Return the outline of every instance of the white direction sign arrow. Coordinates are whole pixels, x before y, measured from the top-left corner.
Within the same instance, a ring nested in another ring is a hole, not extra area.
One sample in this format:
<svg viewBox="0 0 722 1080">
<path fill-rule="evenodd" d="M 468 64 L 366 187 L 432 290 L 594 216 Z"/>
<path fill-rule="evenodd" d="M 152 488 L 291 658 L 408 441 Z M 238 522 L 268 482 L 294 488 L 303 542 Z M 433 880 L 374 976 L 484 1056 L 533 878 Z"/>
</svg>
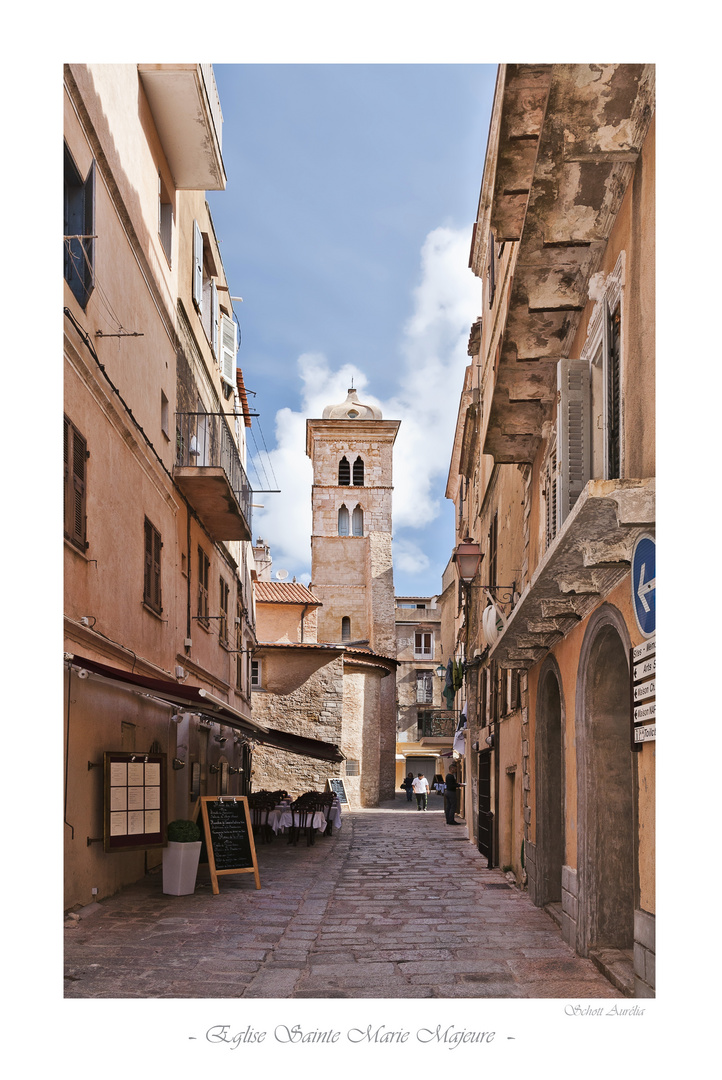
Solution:
<svg viewBox="0 0 722 1080">
<path fill-rule="evenodd" d="M 647 594 L 655 589 L 656 585 L 656 576 L 645 583 L 644 579 L 646 567 L 646 563 L 642 563 L 640 571 L 639 584 L 637 590 L 637 595 L 646 613 L 650 612 L 650 607 L 646 599 Z"/>
</svg>

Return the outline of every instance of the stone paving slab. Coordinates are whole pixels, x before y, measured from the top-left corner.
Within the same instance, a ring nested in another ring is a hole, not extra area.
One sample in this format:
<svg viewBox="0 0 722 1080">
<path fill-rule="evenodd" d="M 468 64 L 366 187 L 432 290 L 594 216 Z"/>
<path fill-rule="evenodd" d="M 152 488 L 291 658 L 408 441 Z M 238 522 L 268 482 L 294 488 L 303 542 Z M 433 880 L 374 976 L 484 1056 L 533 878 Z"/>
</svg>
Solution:
<svg viewBox="0 0 722 1080">
<path fill-rule="evenodd" d="M 344 813 L 344 827 L 330 838 L 319 838 L 312 847 L 288 845 L 282 837 L 257 847 L 262 890 L 246 875 L 222 877 L 219 896 L 212 896 L 207 868 L 201 867 L 195 893 L 189 897 L 165 897 L 159 872 L 114 896 L 88 906 L 66 921 L 66 998 L 478 998 L 623 997 L 591 961 L 577 957 L 561 938 L 557 925 L 547 913 L 533 906 L 527 894 L 510 886 L 500 870 L 488 870 L 486 861 L 466 839 L 466 828 L 447 829 L 442 810 L 412 815 L 398 799 L 377 809 Z"/>
</svg>

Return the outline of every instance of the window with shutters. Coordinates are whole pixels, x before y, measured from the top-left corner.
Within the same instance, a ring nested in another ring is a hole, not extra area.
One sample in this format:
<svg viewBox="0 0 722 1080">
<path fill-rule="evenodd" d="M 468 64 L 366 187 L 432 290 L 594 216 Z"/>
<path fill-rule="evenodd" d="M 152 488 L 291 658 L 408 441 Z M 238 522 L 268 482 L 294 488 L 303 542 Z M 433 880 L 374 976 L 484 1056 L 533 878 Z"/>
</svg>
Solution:
<svg viewBox="0 0 722 1080">
<path fill-rule="evenodd" d="M 339 463 L 338 474 L 338 486 L 350 486 L 351 478 L 350 466 L 347 458 L 343 456 Z"/>
<path fill-rule="evenodd" d="M 208 629 L 209 623 L 209 581 L 210 561 L 204 550 L 198 546 L 198 589 L 197 618 L 199 623 Z"/>
<path fill-rule="evenodd" d="M 64 277 L 77 301 L 84 310 L 94 287 L 95 181 L 95 161 L 91 165 L 85 179 L 82 178 L 66 144 L 64 150 Z"/>
<path fill-rule="evenodd" d="M 338 512 L 338 536 L 348 536 L 350 524 L 349 512 L 346 506 L 342 505 Z"/>
<path fill-rule="evenodd" d="M 425 670 L 417 670 L 416 675 L 416 702 L 419 704 L 433 704 L 433 672 Z"/>
<path fill-rule="evenodd" d="M 72 543 L 83 551 L 88 547 L 86 535 L 86 486 L 88 453 L 86 440 L 69 420 L 64 416 L 64 535 Z"/>
<path fill-rule="evenodd" d="M 228 617 L 229 597 L 230 589 L 228 584 L 221 575 L 219 581 L 219 639 L 221 643 L 227 646 L 229 645 L 228 628 Z"/>
<path fill-rule="evenodd" d="M 162 611 L 161 596 L 161 550 L 162 546 L 161 535 L 149 519 L 145 517 L 144 524 L 144 585 L 143 600 L 146 605 L 159 615 Z"/>
<path fill-rule="evenodd" d="M 221 366 L 225 380 L 235 382 L 235 349 L 233 353 L 233 378 L 229 377 L 228 373 L 224 367 L 221 352 L 223 345 L 221 338 L 222 334 L 221 316 L 216 279 L 219 275 L 219 270 L 211 243 L 209 234 L 202 231 L 198 221 L 193 222 L 193 264 L 192 297 L 214 357 Z M 235 328 L 232 319 L 231 324 Z"/>
<path fill-rule="evenodd" d="M 624 460 L 623 427 L 624 421 L 624 405 L 622 395 L 623 368 L 622 335 L 626 252 L 621 251 L 612 272 L 605 277 L 601 273 L 595 276 L 590 284 L 590 297 L 596 301 L 587 329 L 587 335 L 580 358 L 588 364 L 590 381 L 590 413 L 589 462 L 590 478 L 619 479 L 623 476 Z"/>
<path fill-rule="evenodd" d="M 364 535 L 364 526 L 363 511 L 359 504 L 353 509 L 352 520 L 352 535 L 356 537 L 360 537 Z"/>
<path fill-rule="evenodd" d="M 356 486 L 364 486 L 364 463 L 360 456 L 356 458 L 353 467 L 353 484 Z"/>
<path fill-rule="evenodd" d="M 433 633 L 424 631 L 416 631 L 414 639 L 414 656 L 418 658 L 433 659 Z"/>
<path fill-rule="evenodd" d="M 260 689 L 262 686 L 262 664 L 261 660 L 251 660 L 251 685 L 252 689 Z"/>
</svg>

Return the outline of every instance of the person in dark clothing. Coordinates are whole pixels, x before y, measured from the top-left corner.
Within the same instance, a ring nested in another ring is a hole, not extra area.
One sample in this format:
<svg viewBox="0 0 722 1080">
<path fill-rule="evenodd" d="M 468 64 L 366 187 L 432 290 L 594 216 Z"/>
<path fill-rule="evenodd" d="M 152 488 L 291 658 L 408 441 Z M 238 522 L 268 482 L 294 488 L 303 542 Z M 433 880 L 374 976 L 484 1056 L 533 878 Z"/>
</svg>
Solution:
<svg viewBox="0 0 722 1080">
<path fill-rule="evenodd" d="M 413 773 L 409 772 L 401 785 L 401 788 L 406 790 L 407 801 L 411 802 L 413 798 Z"/>
<path fill-rule="evenodd" d="M 455 814 L 458 784 L 457 784 L 455 767 L 451 766 L 445 778 L 444 807 L 447 825 L 451 825 L 462 824 L 455 820 Z"/>
</svg>

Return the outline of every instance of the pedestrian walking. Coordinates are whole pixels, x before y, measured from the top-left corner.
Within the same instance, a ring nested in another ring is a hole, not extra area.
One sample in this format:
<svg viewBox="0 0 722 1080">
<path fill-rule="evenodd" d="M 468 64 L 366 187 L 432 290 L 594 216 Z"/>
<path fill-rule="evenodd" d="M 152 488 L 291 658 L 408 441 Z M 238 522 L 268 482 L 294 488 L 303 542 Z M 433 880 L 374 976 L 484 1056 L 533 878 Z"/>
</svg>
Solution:
<svg viewBox="0 0 722 1080">
<path fill-rule="evenodd" d="M 447 825 L 451 825 L 462 824 L 455 820 L 455 815 L 458 785 L 454 766 L 450 766 L 447 774 L 445 778 L 444 807 Z"/>
<path fill-rule="evenodd" d="M 409 772 L 400 786 L 406 791 L 407 801 L 411 803 L 413 796 L 413 784 L 414 778 L 412 772 Z"/>
<path fill-rule="evenodd" d="M 413 791 L 416 796 L 417 806 L 417 811 L 426 811 L 427 807 L 429 786 L 428 781 L 423 773 L 418 773 L 417 778 L 413 780 Z"/>
</svg>

